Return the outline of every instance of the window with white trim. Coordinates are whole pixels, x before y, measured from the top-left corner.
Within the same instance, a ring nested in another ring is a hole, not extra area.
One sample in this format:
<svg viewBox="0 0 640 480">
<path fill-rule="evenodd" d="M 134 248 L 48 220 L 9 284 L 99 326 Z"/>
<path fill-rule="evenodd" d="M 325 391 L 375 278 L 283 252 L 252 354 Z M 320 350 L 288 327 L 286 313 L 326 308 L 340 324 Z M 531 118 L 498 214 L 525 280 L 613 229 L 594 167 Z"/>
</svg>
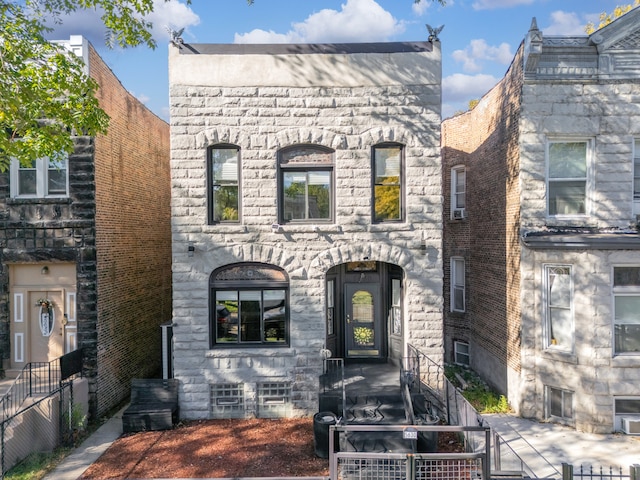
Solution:
<svg viewBox="0 0 640 480">
<path fill-rule="evenodd" d="M 464 258 L 458 257 L 452 257 L 450 261 L 451 282 L 450 289 L 450 309 L 454 312 L 465 312 L 465 262 Z"/>
<path fill-rule="evenodd" d="M 454 363 L 459 365 L 468 366 L 470 365 L 470 361 L 469 344 L 466 342 L 458 341 L 454 341 Z"/>
<path fill-rule="evenodd" d="M 547 210 L 549 216 L 564 216 L 587 215 L 588 184 L 588 169 L 591 146 L 591 142 L 587 140 L 573 140 L 567 141 L 553 140 L 547 142 Z"/>
<path fill-rule="evenodd" d="M 573 413 L 573 392 L 568 390 L 546 386 L 546 398 L 547 418 L 557 419 L 563 421 L 572 421 L 574 416 Z"/>
<path fill-rule="evenodd" d="M 544 270 L 546 323 L 545 324 L 545 347 L 566 352 L 572 352 L 574 345 L 573 296 L 572 291 L 572 267 L 565 265 L 545 265 Z"/>
<path fill-rule="evenodd" d="M 451 219 L 460 219 L 465 218 L 466 214 L 466 170 L 464 166 L 457 166 L 451 169 Z"/>
<path fill-rule="evenodd" d="M 68 197 L 68 157 L 64 155 L 59 158 L 54 160 L 47 157 L 34 160 L 30 165 L 22 165 L 14 158 L 11 163 L 11 196 L 15 198 L 33 198 L 64 197 Z"/>
<path fill-rule="evenodd" d="M 640 427 L 640 397 L 636 396 L 622 396 L 614 398 L 614 431 L 623 431 L 637 434 L 638 430 Z"/>
<path fill-rule="evenodd" d="M 640 355 L 640 266 L 620 266 L 613 269 L 614 328 L 614 355 Z"/>
</svg>

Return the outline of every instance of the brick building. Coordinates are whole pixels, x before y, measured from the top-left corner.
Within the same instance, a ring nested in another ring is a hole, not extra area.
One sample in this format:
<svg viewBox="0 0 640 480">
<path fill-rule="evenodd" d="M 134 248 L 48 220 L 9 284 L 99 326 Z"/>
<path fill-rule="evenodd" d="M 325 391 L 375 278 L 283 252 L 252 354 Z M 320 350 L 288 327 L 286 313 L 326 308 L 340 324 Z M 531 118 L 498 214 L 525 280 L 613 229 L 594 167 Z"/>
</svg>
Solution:
<svg viewBox="0 0 640 480">
<path fill-rule="evenodd" d="M 640 419 L 640 242 L 637 225 L 640 211 L 640 9 L 636 9 L 589 36 L 545 37 L 534 22 L 505 77 L 469 112 L 442 122 L 443 187 L 445 202 L 444 241 L 445 359 L 473 367 L 508 397 L 511 404 L 522 416 L 561 422 L 585 431 L 604 432 L 624 430 Z"/>
<path fill-rule="evenodd" d="M 66 162 L 54 165 L 45 159 L 34 160 L 33 168 L 23 168 L 14 161 L 9 172 L 0 175 L 1 230 L 0 249 L 0 345 L 4 374 L 14 376 L 29 362 L 49 361 L 77 348 L 83 348 L 83 373 L 89 380 L 91 415 L 102 415 L 129 396 L 131 378 L 155 375 L 160 371 L 160 325 L 171 320 L 171 283 L 169 129 L 167 123 L 155 116 L 126 90 L 86 40 L 73 35 L 65 44 L 85 61 L 89 75 L 99 83 L 97 95 L 101 106 L 111 118 L 108 134 L 95 137 L 75 137 L 75 149 Z M 40 298 L 51 301 L 50 309 L 39 305 Z"/>
<path fill-rule="evenodd" d="M 170 47 L 169 65 L 171 112 L 172 228 L 173 242 L 174 374 L 180 381 L 180 410 L 185 418 L 309 415 L 318 409 L 318 378 L 322 370 L 322 348 L 349 361 L 401 361 L 409 342 L 438 362 L 442 357 L 442 216 L 440 154 L 441 55 L 438 41 L 415 43 L 306 45 L 184 45 Z"/>
</svg>

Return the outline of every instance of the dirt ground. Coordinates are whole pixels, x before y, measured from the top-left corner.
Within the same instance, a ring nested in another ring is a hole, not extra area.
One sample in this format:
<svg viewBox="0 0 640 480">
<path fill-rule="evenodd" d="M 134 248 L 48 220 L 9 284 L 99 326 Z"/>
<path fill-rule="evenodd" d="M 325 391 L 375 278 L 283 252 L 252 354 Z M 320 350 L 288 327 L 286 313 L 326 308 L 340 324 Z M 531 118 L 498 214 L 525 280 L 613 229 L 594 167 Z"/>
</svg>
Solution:
<svg viewBox="0 0 640 480">
<path fill-rule="evenodd" d="M 107 450 L 80 478 L 84 480 L 159 478 L 195 478 L 280 477 L 329 476 L 328 460 L 315 457 L 312 419 L 281 419 L 275 420 L 253 419 L 249 420 L 209 420 L 184 423 L 171 430 L 144 432 L 124 435 L 114 442 Z M 459 444 L 445 435 L 440 434 L 438 451 L 459 451 Z"/>
</svg>

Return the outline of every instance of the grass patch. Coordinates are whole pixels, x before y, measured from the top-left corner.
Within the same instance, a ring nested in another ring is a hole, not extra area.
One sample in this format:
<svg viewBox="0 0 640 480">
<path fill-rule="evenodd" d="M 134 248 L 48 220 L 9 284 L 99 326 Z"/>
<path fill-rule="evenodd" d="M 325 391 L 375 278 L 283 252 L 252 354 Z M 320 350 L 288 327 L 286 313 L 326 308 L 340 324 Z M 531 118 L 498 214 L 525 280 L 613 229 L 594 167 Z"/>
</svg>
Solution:
<svg viewBox="0 0 640 480">
<path fill-rule="evenodd" d="M 30 455 L 21 462 L 12 468 L 4 477 L 5 480 L 40 480 L 60 462 L 68 455 L 71 450 L 70 448 L 60 448 L 50 453 L 35 453 Z"/>
<path fill-rule="evenodd" d="M 511 410 L 506 397 L 497 393 L 489 388 L 487 384 L 472 370 L 454 365 L 447 365 L 445 368 L 445 374 L 451 383 L 461 390 L 462 394 L 479 413 L 509 413 Z"/>
</svg>

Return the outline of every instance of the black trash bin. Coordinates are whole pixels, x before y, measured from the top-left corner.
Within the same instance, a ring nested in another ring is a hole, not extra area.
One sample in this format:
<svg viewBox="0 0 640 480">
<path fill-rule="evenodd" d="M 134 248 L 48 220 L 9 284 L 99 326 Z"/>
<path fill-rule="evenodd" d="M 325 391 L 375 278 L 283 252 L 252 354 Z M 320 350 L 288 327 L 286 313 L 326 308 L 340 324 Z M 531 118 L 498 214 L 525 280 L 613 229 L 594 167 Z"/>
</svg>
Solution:
<svg viewBox="0 0 640 480">
<path fill-rule="evenodd" d="M 315 453 L 317 457 L 326 459 L 329 458 L 329 430 L 331 425 L 335 425 L 337 422 L 337 417 L 333 412 L 325 411 L 314 414 L 314 441 Z"/>
<path fill-rule="evenodd" d="M 418 452 L 423 453 L 432 453 L 437 452 L 438 442 L 438 431 L 419 431 L 417 446 L 418 448 Z M 418 416 L 416 424 L 421 425 L 438 425 L 440 422 L 438 416 L 427 414 Z"/>
</svg>

